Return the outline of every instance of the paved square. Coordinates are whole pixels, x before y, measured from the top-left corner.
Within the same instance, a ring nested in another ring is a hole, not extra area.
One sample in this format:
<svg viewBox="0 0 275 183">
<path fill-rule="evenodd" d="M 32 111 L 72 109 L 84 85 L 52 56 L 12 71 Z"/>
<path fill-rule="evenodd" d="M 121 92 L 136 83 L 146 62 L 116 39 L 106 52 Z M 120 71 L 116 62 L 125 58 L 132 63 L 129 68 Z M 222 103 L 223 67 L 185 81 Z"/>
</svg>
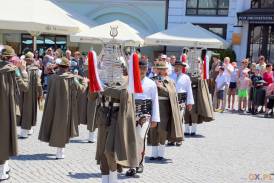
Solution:
<svg viewBox="0 0 275 183">
<path fill-rule="evenodd" d="M 126 178 L 123 174 L 119 176 L 120 182 L 129 183 L 223 183 L 274 182 L 267 179 L 274 172 L 273 165 L 273 156 L 274 152 L 273 141 L 273 119 L 266 119 L 261 116 L 252 116 L 224 113 L 222 114 L 216 113 L 214 122 L 209 123 L 205 123 L 199 126 L 198 131 L 201 138 L 186 138 L 182 147 L 166 147 L 166 156 L 167 160 L 162 162 L 151 162 L 148 157 L 150 154 L 150 147 L 147 148 L 145 170 L 140 178 Z M 48 146 L 49 145 L 38 140 L 39 125 L 36 127 L 34 135 L 25 140 L 19 140 L 19 145 L 20 155 L 14 158 L 9 162 L 12 168 L 10 180 L 5 182 L 20 183 L 30 182 L 35 183 L 55 183 L 84 182 L 95 183 L 101 181 L 99 168 L 96 164 L 95 159 L 96 144 L 88 144 L 85 140 L 88 134 L 86 126 L 80 125 L 80 137 L 72 139 L 70 143 L 65 148 L 65 160 L 55 160 L 55 153 L 56 149 Z M 40 124 L 42 114 L 39 112 L 39 124 Z M 259 181 L 255 181 L 259 178 L 266 179 Z"/>
</svg>

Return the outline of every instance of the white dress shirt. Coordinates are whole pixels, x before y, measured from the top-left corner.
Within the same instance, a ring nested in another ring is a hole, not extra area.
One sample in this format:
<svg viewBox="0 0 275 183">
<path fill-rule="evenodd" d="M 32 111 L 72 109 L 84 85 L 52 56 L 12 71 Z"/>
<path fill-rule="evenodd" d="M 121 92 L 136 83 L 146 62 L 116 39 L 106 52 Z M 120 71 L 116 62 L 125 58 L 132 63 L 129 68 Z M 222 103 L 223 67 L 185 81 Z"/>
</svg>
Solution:
<svg viewBox="0 0 275 183">
<path fill-rule="evenodd" d="M 181 73 L 178 76 L 174 71 L 170 77 L 174 80 L 176 85 L 176 89 L 177 93 L 185 93 L 186 91 L 187 95 L 187 104 L 194 104 L 194 100 L 192 90 L 191 81 L 189 76 L 185 74 Z"/>
<path fill-rule="evenodd" d="M 143 100 L 148 99 L 152 100 L 152 114 L 151 121 L 158 122 L 160 122 L 159 106 L 158 93 L 157 87 L 155 82 L 147 77 L 145 77 L 142 81 L 142 83 L 143 93 L 138 93 L 134 94 L 134 98 L 137 99 Z"/>
</svg>

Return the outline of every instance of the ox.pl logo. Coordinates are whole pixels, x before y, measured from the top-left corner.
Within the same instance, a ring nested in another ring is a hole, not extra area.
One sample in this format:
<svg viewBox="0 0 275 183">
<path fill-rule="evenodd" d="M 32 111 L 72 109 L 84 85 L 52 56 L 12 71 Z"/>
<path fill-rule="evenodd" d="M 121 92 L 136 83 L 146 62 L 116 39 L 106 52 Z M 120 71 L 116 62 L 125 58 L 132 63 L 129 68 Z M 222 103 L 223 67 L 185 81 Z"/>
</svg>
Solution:
<svg viewBox="0 0 275 183">
<path fill-rule="evenodd" d="M 248 177 L 248 180 L 251 181 L 272 181 L 273 179 L 273 174 L 269 174 L 271 173 L 267 174 L 253 173 L 250 173 Z"/>
</svg>

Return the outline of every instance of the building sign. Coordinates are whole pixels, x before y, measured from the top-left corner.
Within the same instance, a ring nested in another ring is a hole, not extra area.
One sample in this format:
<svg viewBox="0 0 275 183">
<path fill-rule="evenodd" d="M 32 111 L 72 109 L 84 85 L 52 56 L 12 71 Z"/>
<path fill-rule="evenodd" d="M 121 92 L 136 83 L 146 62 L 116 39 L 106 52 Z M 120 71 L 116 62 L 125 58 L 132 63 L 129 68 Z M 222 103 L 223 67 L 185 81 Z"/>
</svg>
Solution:
<svg viewBox="0 0 275 183">
<path fill-rule="evenodd" d="M 237 18 L 241 21 L 249 21 L 251 23 L 272 23 L 274 22 L 274 18 L 273 15 L 257 15 L 259 16 L 251 15 L 241 15 Z"/>
</svg>

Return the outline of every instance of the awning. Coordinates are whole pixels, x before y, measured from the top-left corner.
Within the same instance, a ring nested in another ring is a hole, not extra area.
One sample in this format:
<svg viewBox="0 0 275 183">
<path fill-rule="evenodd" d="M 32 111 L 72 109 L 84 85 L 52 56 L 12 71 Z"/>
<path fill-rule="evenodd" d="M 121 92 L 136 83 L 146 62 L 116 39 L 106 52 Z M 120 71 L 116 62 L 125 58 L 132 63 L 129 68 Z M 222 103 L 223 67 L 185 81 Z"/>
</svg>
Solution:
<svg viewBox="0 0 275 183">
<path fill-rule="evenodd" d="M 2 0 L 1 6 L 0 17 L 0 29 L 15 30 L 20 30 L 29 32 L 33 34 L 45 33 L 60 34 L 68 35 L 74 33 L 90 28 L 90 26 L 82 22 L 79 18 L 75 19 L 72 15 L 49 0 L 10 0 L 6 1 Z"/>
<path fill-rule="evenodd" d="M 186 47 L 207 48 L 212 48 L 223 49 L 228 47 L 228 43 L 223 39 L 215 34 L 201 27 L 193 25 L 194 24 L 188 23 L 184 23 L 170 28 L 170 27 L 166 30 L 156 33 L 146 37 L 144 41 L 145 41 L 145 45 L 152 46 L 162 45 L 163 46 L 173 46 Z"/>
<path fill-rule="evenodd" d="M 127 24 L 118 20 L 116 20 L 111 22 L 96 26 L 88 30 L 74 34 L 70 36 L 70 40 L 71 42 L 90 43 L 97 43 L 101 44 L 103 42 L 105 43 L 110 41 L 113 39 L 110 34 L 111 27 L 117 27 L 118 34 L 115 38 L 116 41 L 126 46 L 139 46 L 143 45 L 143 37 L 144 33 L 139 31 Z"/>
<path fill-rule="evenodd" d="M 240 21 L 248 21 L 249 23 L 253 23 L 270 24 L 274 24 L 274 11 L 272 6 L 272 9 L 249 9 L 243 12 L 241 12 L 237 13 L 238 19 Z"/>
</svg>

